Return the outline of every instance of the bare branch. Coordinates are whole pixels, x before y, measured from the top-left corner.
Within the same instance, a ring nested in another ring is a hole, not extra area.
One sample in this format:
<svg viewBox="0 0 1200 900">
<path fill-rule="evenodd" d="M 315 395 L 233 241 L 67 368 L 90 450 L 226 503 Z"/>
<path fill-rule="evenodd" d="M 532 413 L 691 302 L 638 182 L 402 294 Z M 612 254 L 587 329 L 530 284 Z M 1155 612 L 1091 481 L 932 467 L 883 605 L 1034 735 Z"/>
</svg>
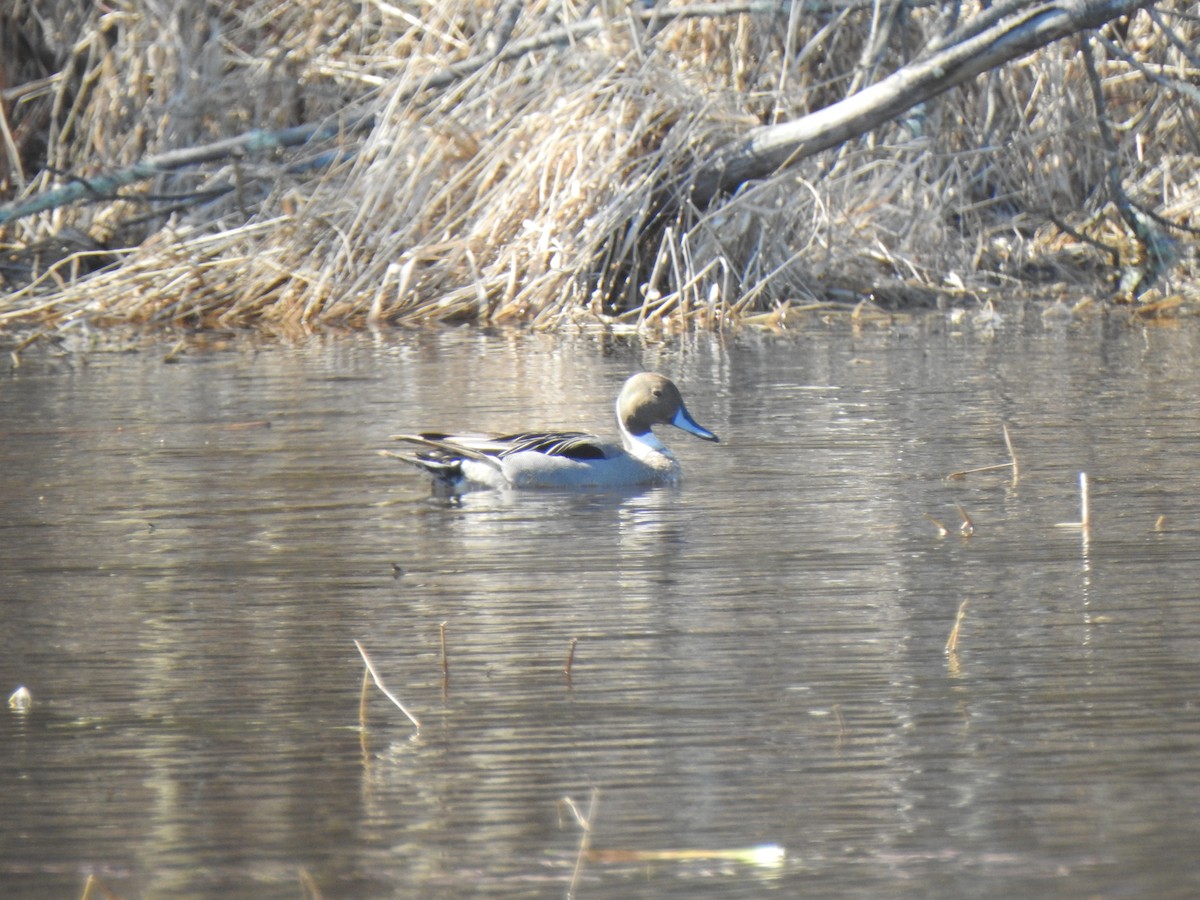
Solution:
<svg viewBox="0 0 1200 900">
<path fill-rule="evenodd" d="M 1128 15 L 1144 4 L 1146 0 L 1071 0 L 1059 3 L 1042 4 L 1003 19 L 975 34 L 970 22 L 959 32 L 973 36 L 938 50 L 840 102 L 790 122 L 754 129 L 745 139 L 699 167 L 694 176 L 689 198 L 700 207 L 706 206 L 719 192 L 731 190 L 750 180 L 765 177 L 782 168 L 865 133 L 908 110 L 980 74 L 1072 34 L 1101 25 L 1117 16 Z"/>
</svg>

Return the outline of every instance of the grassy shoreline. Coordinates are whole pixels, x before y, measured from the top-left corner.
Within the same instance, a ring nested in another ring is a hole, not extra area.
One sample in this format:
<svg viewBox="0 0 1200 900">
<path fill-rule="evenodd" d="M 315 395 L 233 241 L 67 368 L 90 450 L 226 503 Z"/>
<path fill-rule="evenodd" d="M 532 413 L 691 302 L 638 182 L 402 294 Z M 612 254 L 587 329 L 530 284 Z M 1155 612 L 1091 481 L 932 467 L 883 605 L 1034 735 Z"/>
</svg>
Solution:
<svg viewBox="0 0 1200 900">
<path fill-rule="evenodd" d="M 1177 315 L 1196 307 L 1200 140 L 1195 133 L 1200 5 L 1186 3 L 1140 13 L 1091 37 L 1060 41 L 913 109 L 906 117 L 776 173 L 699 209 L 663 189 L 750 129 L 822 109 L 909 62 L 948 28 L 943 6 L 915 4 L 884 25 L 867 5 L 814 5 L 795 15 L 717 4 L 649 22 L 640 7 L 450 1 L 413 12 L 387 4 L 220 0 L 156 14 L 139 3 L 109 10 L 58 0 L 43 0 L 0 14 L 10 45 L 3 61 L 5 132 L 0 204 L 135 165 L 148 157 L 212 144 L 255 129 L 274 131 L 320 122 L 332 137 L 270 154 L 239 154 L 169 171 L 116 192 L 0 224 L 0 330 L 75 323 L 279 330 L 463 321 L 551 330 L 602 325 L 650 330 L 729 328 L 808 308 L 905 310 L 938 306 L 1002 306 L 1010 297 L 1095 295 Z"/>
</svg>

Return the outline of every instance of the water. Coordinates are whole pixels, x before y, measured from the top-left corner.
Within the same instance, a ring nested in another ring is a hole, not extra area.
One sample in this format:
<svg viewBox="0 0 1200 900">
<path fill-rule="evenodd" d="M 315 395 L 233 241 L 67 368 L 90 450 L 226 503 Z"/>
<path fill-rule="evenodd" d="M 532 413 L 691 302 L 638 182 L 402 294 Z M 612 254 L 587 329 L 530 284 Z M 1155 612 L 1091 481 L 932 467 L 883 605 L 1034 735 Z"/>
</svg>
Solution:
<svg viewBox="0 0 1200 900">
<path fill-rule="evenodd" d="M 803 333 L 643 341 L 451 331 L 329 338 L 287 348 L 240 340 L 194 346 L 174 366 L 163 363 L 170 343 L 30 350 L 0 381 L 0 691 L 27 685 L 35 703 L 27 714 L 0 709 L 0 895 L 79 897 L 90 874 L 119 897 L 354 897 L 566 896 L 582 834 L 564 798 L 585 812 L 596 793 L 590 845 L 611 855 L 584 863 L 577 897 L 1194 896 L 1200 889 L 1200 714 L 1200 588 L 1197 324 L 1131 325 L 1116 315 L 1045 327 L 1032 311 L 990 330 L 937 318 L 861 326 L 811 323 Z M 429 428 L 552 426 L 611 430 L 611 400 L 625 375 L 643 367 L 673 374 L 698 421 L 721 435 L 719 446 L 666 430 L 687 474 L 683 487 L 630 494 L 473 494 L 460 503 L 432 500 L 422 476 L 376 454 L 390 432 Z M 766 868 L 721 859 L 634 861 L 613 851 L 728 849 L 780 844 L 784 863 Z M 423 723 L 420 733 L 373 687 L 361 728 L 359 639 L 387 685 Z M 947 482 L 949 472 L 1008 461 L 1001 425 L 1009 425 L 1021 467 Z M 1079 518 L 1078 472 L 1091 476 L 1092 529 L 1057 526 Z M 968 601 L 954 654 L 944 647 L 961 601 Z M 439 625 L 445 622 L 448 674 L 442 672 Z M 976 531 L 959 537 L 960 504 Z"/>
</svg>

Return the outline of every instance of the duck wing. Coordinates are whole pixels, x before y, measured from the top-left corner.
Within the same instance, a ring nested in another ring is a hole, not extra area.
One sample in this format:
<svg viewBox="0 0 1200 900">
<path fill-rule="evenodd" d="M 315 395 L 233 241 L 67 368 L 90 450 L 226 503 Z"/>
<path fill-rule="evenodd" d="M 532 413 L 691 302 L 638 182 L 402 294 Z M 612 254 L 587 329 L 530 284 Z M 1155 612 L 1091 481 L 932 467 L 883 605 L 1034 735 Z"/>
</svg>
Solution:
<svg viewBox="0 0 1200 900">
<path fill-rule="evenodd" d="M 494 488 L 505 483 L 504 458 L 520 453 L 534 453 L 556 458 L 580 461 L 609 458 L 614 448 L 592 435 L 581 432 L 528 432 L 498 436 L 482 434 L 451 434 L 428 432 L 412 435 L 393 435 L 392 439 L 407 445 L 407 452 L 380 451 L 385 455 L 425 470 L 435 479 L 435 488 L 453 494 L 468 488 L 469 481 Z M 469 461 L 483 465 L 494 474 L 484 475 L 477 467 L 469 477 L 463 467 Z"/>
<path fill-rule="evenodd" d="M 427 432 L 415 435 L 393 435 L 392 439 L 418 447 L 421 458 L 466 458 L 494 464 L 512 454 L 530 452 L 578 460 L 608 458 L 612 450 L 596 436 L 581 432 L 525 432 L 506 435 L 466 434 L 450 434 Z"/>
<path fill-rule="evenodd" d="M 483 434 L 451 434 L 431 432 L 417 434 L 402 434 L 392 435 L 390 439 L 414 446 L 419 449 L 418 456 L 423 458 L 460 459 L 466 458 L 495 463 L 506 448 L 495 437 Z"/>
<path fill-rule="evenodd" d="M 594 435 L 581 432 L 527 432 L 495 438 L 496 443 L 503 444 L 505 448 L 500 453 L 501 458 L 513 454 L 523 452 L 533 452 L 551 456 L 579 460 L 608 458 L 610 452 L 602 441 Z"/>
</svg>

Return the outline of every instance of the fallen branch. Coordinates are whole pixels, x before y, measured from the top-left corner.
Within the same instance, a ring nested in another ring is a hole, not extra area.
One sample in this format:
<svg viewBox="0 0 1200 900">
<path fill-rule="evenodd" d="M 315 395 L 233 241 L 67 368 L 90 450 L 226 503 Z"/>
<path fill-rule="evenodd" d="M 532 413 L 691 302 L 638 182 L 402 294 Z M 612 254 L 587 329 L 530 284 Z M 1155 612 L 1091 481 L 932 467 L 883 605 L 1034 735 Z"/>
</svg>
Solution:
<svg viewBox="0 0 1200 900">
<path fill-rule="evenodd" d="M 845 99 L 796 120 L 753 129 L 745 139 L 700 165 L 693 177 L 689 193 L 693 203 L 703 208 L 719 193 L 732 190 L 749 180 L 767 177 L 778 170 L 868 132 L 920 104 L 987 71 L 1075 33 L 1100 26 L 1117 17 L 1130 15 L 1146 4 L 1145 0 L 1067 0 L 1021 9 L 974 34 L 966 23 L 966 38 L 946 46 L 936 45 L 928 55 Z M 1010 12 L 1016 3 L 1003 6 Z"/>
<path fill-rule="evenodd" d="M 257 156 L 317 140 L 325 140 L 343 133 L 364 130 L 373 124 L 374 116 L 365 115 L 347 121 L 318 125 L 306 124 L 272 132 L 256 130 L 206 145 L 175 150 L 149 157 L 130 167 L 105 175 L 88 178 L 74 178 L 69 184 L 0 209 L 0 224 L 79 201 L 96 201 L 112 199 L 120 188 L 171 171 L 231 157 Z"/>
</svg>

